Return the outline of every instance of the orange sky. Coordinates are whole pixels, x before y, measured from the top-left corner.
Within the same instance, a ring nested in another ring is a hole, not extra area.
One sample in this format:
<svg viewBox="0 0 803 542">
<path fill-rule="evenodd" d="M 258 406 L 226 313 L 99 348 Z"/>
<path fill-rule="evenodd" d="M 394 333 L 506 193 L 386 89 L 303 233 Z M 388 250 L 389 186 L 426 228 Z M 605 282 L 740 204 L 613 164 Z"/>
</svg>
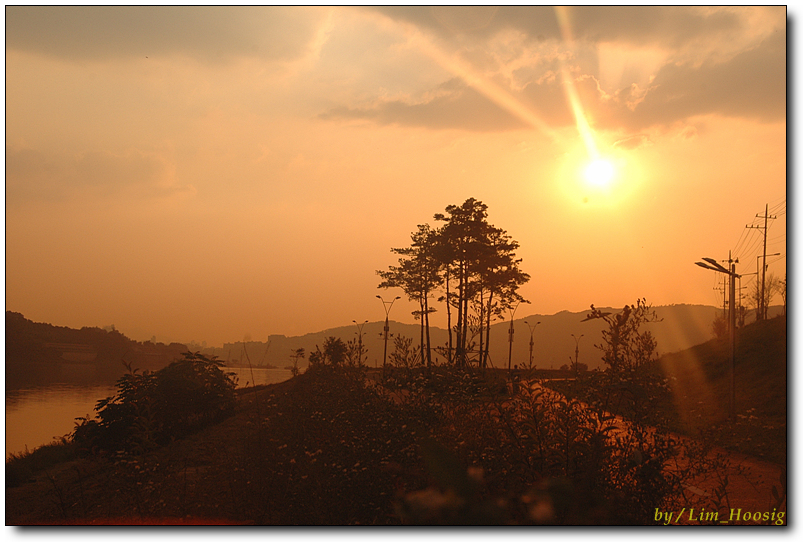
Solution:
<svg viewBox="0 0 803 542">
<path fill-rule="evenodd" d="M 6 307 L 33 320 L 74 327 L 112 325 L 137 340 L 222 343 L 277 334 L 296 335 L 385 316 L 377 294 L 390 298 L 402 292 L 377 290 L 377 271 L 397 261 L 389 248 L 407 246 L 417 224 L 433 223 L 432 215 L 473 196 L 489 206 L 489 222 L 504 229 L 521 244 L 522 269 L 533 277 L 520 291 L 532 304 L 520 308 L 516 316 L 628 304 L 643 296 L 654 305 L 677 303 L 722 304 L 715 274 L 693 265 L 703 256 L 724 259 L 734 249 L 743 273 L 755 272 L 762 234 L 744 228 L 770 204 L 769 252 L 769 273 L 786 274 L 786 11 L 785 7 L 442 8 L 420 7 L 108 8 L 6 7 Z M 611 181 L 589 182 L 581 173 L 592 158 L 600 158 L 614 168 Z M 390 318 L 411 323 L 414 304 L 404 301 L 394 305 Z"/>
</svg>

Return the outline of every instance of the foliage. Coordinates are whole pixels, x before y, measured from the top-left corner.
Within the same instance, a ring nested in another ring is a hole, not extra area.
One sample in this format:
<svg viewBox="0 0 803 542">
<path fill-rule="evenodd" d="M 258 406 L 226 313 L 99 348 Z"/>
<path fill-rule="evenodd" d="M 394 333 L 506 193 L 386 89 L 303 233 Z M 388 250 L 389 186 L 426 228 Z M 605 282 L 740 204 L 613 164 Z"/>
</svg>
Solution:
<svg viewBox="0 0 803 542">
<path fill-rule="evenodd" d="M 608 325 L 608 329 L 602 331 L 603 343 L 595 346 L 603 352 L 602 359 L 611 371 L 615 373 L 630 371 L 655 360 L 657 343 L 649 331 L 641 331 L 641 327 L 645 324 L 660 321 L 651 306 L 647 305 L 645 299 L 638 299 L 636 305 L 626 305 L 620 313 L 615 314 L 605 313 L 591 305 L 591 312 L 584 320 L 597 319 L 603 319 Z"/>
<path fill-rule="evenodd" d="M 291 373 L 295 378 L 299 373 L 298 364 L 298 360 L 305 357 L 305 348 L 298 348 L 296 349 L 292 349 L 290 357 L 293 359 L 293 364 L 291 368 Z"/>
<path fill-rule="evenodd" d="M 317 344 L 315 352 L 310 353 L 309 360 L 311 366 L 324 365 L 339 366 L 344 364 L 348 358 L 348 346 L 339 338 L 331 336 L 325 338 L 322 351 Z"/>
<path fill-rule="evenodd" d="M 361 371 L 347 367 L 318 364 L 280 390 L 269 392 L 267 403 L 268 413 L 262 425 L 250 431 L 241 448 L 227 458 L 226 484 L 233 489 L 226 496 L 233 513 L 259 524 L 302 525 L 379 525 L 398 524 L 399 520 L 393 512 L 393 502 L 397 491 L 422 487 L 419 475 L 404 477 L 404 472 L 416 472 L 418 460 L 416 440 L 433 421 L 432 414 L 397 404 L 383 395 L 381 389 L 365 385 Z"/>
<path fill-rule="evenodd" d="M 443 416 L 440 435 L 441 443 L 460 459 L 451 462 L 464 465 L 461 477 L 453 471 L 451 484 L 438 483 L 404 496 L 401 508 L 406 520 L 412 523 L 440 524 L 470 523 L 469 514 L 482 514 L 486 523 L 551 524 L 650 524 L 655 507 L 687 506 L 684 482 L 715 467 L 705 457 L 703 449 L 636 421 L 617 418 L 608 413 L 604 404 L 586 404 L 543 387 L 536 381 L 523 381 L 518 392 L 510 397 L 499 396 L 480 402 L 475 394 L 443 393 L 429 396 Z M 476 488 L 466 493 L 465 477 L 476 481 Z M 683 463 L 674 461 L 680 452 L 686 459 Z"/>
<path fill-rule="evenodd" d="M 521 271 L 515 253 L 519 246 L 505 231 L 487 223 L 487 205 L 471 197 L 461 205 L 448 205 L 443 213 L 434 214 L 434 219 L 444 224 L 435 230 L 428 225 L 419 225 L 417 231 L 412 234 L 412 245 L 407 248 L 391 248 L 392 252 L 401 255 L 398 266 L 390 266 L 389 270 L 376 272 L 383 278 L 379 288 L 400 287 L 410 299 L 419 302 L 419 308 L 414 314 L 421 319 L 421 338 L 420 349 L 428 367 L 432 365 L 431 345 L 429 338 L 429 314 L 434 311 L 429 300 L 435 289 L 444 288 L 444 295 L 438 299 L 446 303 L 449 342 L 445 353 L 449 363 L 465 366 L 472 361 L 483 367 L 487 365 L 491 323 L 509 309 L 524 301 L 517 289 L 529 280 L 529 275 Z M 452 308 L 457 310 L 457 322 L 452 325 Z M 473 338 L 478 340 L 478 348 L 474 350 Z"/>
<path fill-rule="evenodd" d="M 355 340 L 353 339 L 346 342 L 346 360 L 349 366 L 361 367 L 364 366 L 364 360 L 366 356 L 367 349 L 361 340 Z"/>
<path fill-rule="evenodd" d="M 723 341 L 728 339 L 729 333 L 729 324 L 725 314 L 717 314 L 712 324 L 712 328 L 714 335 L 718 340 Z"/>
<path fill-rule="evenodd" d="M 422 361 L 420 348 L 412 346 L 412 339 L 401 335 L 394 336 L 394 350 L 390 355 L 390 360 L 392 365 L 398 367 L 408 369 L 412 369 L 420 366 Z"/>
<path fill-rule="evenodd" d="M 762 320 L 767 318 L 767 313 L 773 298 L 776 293 L 781 293 L 785 305 L 786 298 L 786 284 L 785 279 L 781 280 L 771 273 L 764 278 L 764 287 L 762 292 L 760 276 L 754 282 L 749 294 L 749 298 L 752 307 L 756 310 L 757 320 Z"/>
<path fill-rule="evenodd" d="M 186 352 L 183 359 L 155 372 L 146 371 L 140 374 L 128 365 L 129 372 L 117 381 L 117 394 L 99 401 L 95 409 L 97 413 L 96 419 L 80 418 L 73 434 L 73 440 L 83 449 L 97 448 L 112 451 L 123 450 L 130 452 L 140 453 L 185 436 L 203 427 L 220 421 L 234 412 L 235 402 L 233 373 L 223 373 L 222 363 L 215 358 L 208 358 L 198 353 Z"/>
<path fill-rule="evenodd" d="M 436 257 L 435 250 L 438 232 L 427 225 L 419 225 L 417 231 L 412 234 L 412 245 L 408 248 L 392 248 L 391 251 L 406 258 L 399 258 L 399 266 L 390 266 L 389 271 L 376 271 L 383 280 L 379 288 L 399 287 L 403 290 L 410 300 L 418 301 L 419 309 L 413 313 L 421 322 L 421 341 L 420 348 L 421 352 L 426 354 L 427 366 L 431 365 L 431 350 L 429 330 L 429 314 L 436 310 L 428 305 L 431 294 L 443 281 L 440 263 Z"/>
</svg>

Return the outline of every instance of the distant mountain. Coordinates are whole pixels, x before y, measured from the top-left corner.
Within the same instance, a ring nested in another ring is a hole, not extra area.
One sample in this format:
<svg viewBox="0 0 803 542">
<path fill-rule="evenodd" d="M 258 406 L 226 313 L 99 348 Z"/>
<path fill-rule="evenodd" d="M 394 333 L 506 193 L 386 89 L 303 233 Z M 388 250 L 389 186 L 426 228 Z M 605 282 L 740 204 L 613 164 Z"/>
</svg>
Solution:
<svg viewBox="0 0 803 542">
<path fill-rule="evenodd" d="M 525 320 L 533 324 L 540 321 L 533 333 L 533 364 L 541 368 L 557 368 L 575 358 L 575 341 L 571 336 L 580 337 L 579 361 L 588 365 L 590 369 L 601 367 L 600 352 L 594 345 L 601 343 L 604 322 L 597 320 L 580 322 L 590 311 L 575 312 L 564 311 L 551 315 L 531 314 L 514 320 L 514 341 L 512 351 L 512 364 L 526 365 L 529 359 L 530 330 Z M 344 342 L 357 339 L 357 326 L 349 325 L 300 336 L 271 335 L 267 341 L 227 343 L 221 348 L 206 348 L 204 352 L 218 357 L 233 366 L 247 364 L 244 351 L 254 366 L 269 365 L 284 367 L 291 364 L 290 351 L 302 347 L 308 354 L 318 345 L 322 347 L 324 339 L 329 336 L 340 337 Z M 713 336 L 712 324 L 720 309 L 712 306 L 682 304 L 653 307 L 661 321 L 647 325 L 657 340 L 659 354 L 679 351 L 710 340 Z M 382 365 L 384 344 L 382 336 L 384 321 L 366 323 L 363 328 L 363 343 L 367 350 L 367 365 L 373 367 Z M 502 321 L 492 325 L 490 356 L 494 367 L 508 367 L 508 322 Z M 420 341 L 420 325 L 390 321 L 390 335 L 400 334 L 412 338 L 416 346 Z M 433 347 L 448 344 L 448 331 L 442 328 L 432 327 L 429 331 Z M 388 357 L 394 348 L 392 336 L 388 342 Z M 621 308 L 599 308 L 617 313 Z M 307 365 L 306 359 L 299 362 L 301 368 Z"/>
<path fill-rule="evenodd" d="M 113 382 L 125 372 L 124 361 L 141 370 L 156 370 L 181 357 L 189 349 L 185 344 L 142 343 L 129 339 L 117 331 L 86 327 L 79 330 L 29 321 L 22 314 L 6 311 L 6 353 L 5 367 L 7 388 L 65 381 L 88 384 L 100 381 Z M 525 366 L 529 359 L 530 330 L 525 320 L 533 324 L 540 321 L 533 333 L 533 364 L 540 368 L 558 368 L 574 359 L 575 341 L 572 334 L 579 338 L 579 361 L 592 368 L 601 367 L 600 352 L 594 345 L 600 344 L 604 323 L 598 320 L 581 322 L 589 311 L 573 312 L 563 311 L 552 315 L 531 314 L 515 320 L 511 364 Z M 246 353 L 253 366 L 285 367 L 291 364 L 291 349 L 304 348 L 308 355 L 329 336 L 339 337 L 344 341 L 357 340 L 357 329 L 354 324 L 293 337 L 272 334 L 267 341 L 229 343 L 220 348 L 205 348 L 202 353 L 217 356 L 231 366 L 247 365 Z M 653 307 L 662 321 L 647 325 L 657 340 L 659 354 L 680 351 L 705 342 L 713 337 L 712 322 L 721 309 L 700 305 L 671 305 Z M 382 336 L 384 321 L 366 323 L 363 328 L 363 343 L 367 350 L 366 363 L 372 367 L 382 366 L 384 343 Z M 492 324 L 490 358 L 493 367 L 508 367 L 508 322 L 502 321 Z M 400 334 L 413 339 L 415 346 L 420 342 L 420 325 L 391 321 L 388 358 L 394 349 L 393 337 Z M 434 326 L 430 331 L 432 346 L 445 346 L 448 342 L 448 331 Z M 769 317 L 781 313 L 782 307 L 770 307 Z M 617 313 L 622 308 L 599 308 Z M 298 364 L 304 368 L 308 363 L 305 358 Z M 444 360 L 436 355 L 438 363 Z"/>
<path fill-rule="evenodd" d="M 132 367 L 142 370 L 157 370 L 180 358 L 187 348 L 184 344 L 141 343 L 132 340 L 115 330 L 106 330 L 94 327 L 76 329 L 28 320 L 20 313 L 6 311 L 6 340 L 5 363 L 6 389 L 12 389 L 27 386 L 34 386 L 57 382 L 67 382 L 87 385 L 102 382 L 114 382 L 126 372 L 123 362 L 131 363 Z"/>
</svg>

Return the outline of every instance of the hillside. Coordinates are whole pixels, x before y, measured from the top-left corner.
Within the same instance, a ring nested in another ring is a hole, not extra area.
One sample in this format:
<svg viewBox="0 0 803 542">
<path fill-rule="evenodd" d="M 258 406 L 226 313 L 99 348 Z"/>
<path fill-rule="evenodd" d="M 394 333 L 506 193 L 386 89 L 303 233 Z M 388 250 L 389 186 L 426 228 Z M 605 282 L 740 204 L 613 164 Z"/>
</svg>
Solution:
<svg viewBox="0 0 803 542">
<path fill-rule="evenodd" d="M 667 410 L 672 411 L 678 428 L 691 435 L 707 433 L 725 447 L 782 463 L 786 463 L 787 423 L 787 322 L 785 317 L 780 316 L 745 326 L 737 335 L 735 371 L 735 404 L 737 419 L 733 424 L 727 421 L 730 394 L 729 349 L 726 341 L 712 340 L 684 351 L 664 356 L 659 361 L 660 370 L 671 379 L 672 397 L 667 399 Z"/>
<path fill-rule="evenodd" d="M 132 340 L 115 330 L 106 330 L 94 327 L 76 329 L 44 323 L 32 322 L 19 313 L 6 311 L 6 389 L 55 382 L 69 382 L 85 384 L 101 381 L 113 382 L 125 372 L 124 361 L 140 369 L 158 369 L 179 358 L 188 348 L 181 344 L 143 343 Z"/>
<path fill-rule="evenodd" d="M 572 334 L 579 338 L 582 334 L 579 359 L 593 369 L 600 366 L 599 351 L 593 346 L 601 341 L 602 321 L 581 322 L 588 311 L 575 312 L 563 311 L 552 315 L 532 314 L 514 319 L 514 340 L 511 363 L 526 366 L 529 360 L 530 329 L 525 321 L 531 324 L 540 323 L 533 332 L 533 364 L 539 368 L 557 368 L 574 358 L 575 344 Z M 713 337 L 712 322 L 720 309 L 710 306 L 681 304 L 655 307 L 656 313 L 663 320 L 649 326 L 657 340 L 659 353 L 676 352 L 704 342 Z M 294 337 L 273 334 L 265 341 L 250 341 L 245 344 L 246 353 L 254 365 L 271 365 L 282 367 L 290 364 L 290 351 L 302 347 L 309 353 L 328 336 L 340 337 L 343 341 L 357 340 L 357 328 L 354 324 Z M 384 320 L 364 324 L 362 341 L 367 350 L 367 366 L 372 367 L 381 366 L 384 348 L 383 333 Z M 492 366 L 499 368 L 508 366 L 508 321 L 501 321 L 492 325 L 490 354 Z M 217 356 L 231 365 L 243 364 L 247 362 L 243 352 L 243 342 L 225 344 L 222 348 L 206 348 L 203 353 Z M 416 345 L 420 342 L 420 326 L 416 324 L 405 324 L 390 320 L 390 334 L 411 337 Z M 432 346 L 448 345 L 448 333 L 446 329 L 431 326 L 430 333 Z M 388 355 L 393 351 L 393 337 L 388 342 Z M 606 308 L 613 313 L 622 309 Z M 303 359 L 299 366 L 307 366 Z M 521 306 L 520 313 L 527 307 Z"/>
<path fill-rule="evenodd" d="M 651 425 L 658 425 L 677 433 L 704 440 L 721 447 L 782 465 L 786 465 L 787 447 L 787 341 L 786 318 L 779 316 L 762 322 L 748 324 L 737 332 L 735 375 L 735 420 L 728 420 L 730 395 L 730 350 L 727 341 L 713 339 L 681 351 L 663 355 L 654 363 L 641 367 L 635 377 L 639 389 L 649 393 L 649 406 L 638 413 Z M 612 389 L 605 373 L 591 372 L 576 382 L 572 379 L 551 381 L 548 385 L 569 396 L 577 396 L 590 403 L 601 391 Z M 611 406 L 615 413 L 628 417 L 633 414 L 627 407 Z"/>
</svg>

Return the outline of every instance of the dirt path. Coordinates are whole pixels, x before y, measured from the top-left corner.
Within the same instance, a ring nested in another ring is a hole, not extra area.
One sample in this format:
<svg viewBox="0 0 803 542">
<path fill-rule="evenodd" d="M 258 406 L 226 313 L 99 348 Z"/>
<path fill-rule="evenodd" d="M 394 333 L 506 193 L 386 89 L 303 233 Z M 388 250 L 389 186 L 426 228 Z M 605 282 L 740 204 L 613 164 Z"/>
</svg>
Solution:
<svg viewBox="0 0 803 542">
<path fill-rule="evenodd" d="M 713 447 L 709 453 L 708 458 L 713 461 L 719 461 L 726 466 L 714 473 L 690 481 L 685 487 L 688 492 L 710 502 L 708 510 L 690 509 L 671 511 L 657 511 L 665 514 L 671 512 L 678 524 L 697 524 L 706 519 L 724 524 L 758 524 L 754 519 L 756 512 L 765 521 L 765 513 L 769 514 L 771 520 L 784 521 L 778 518 L 778 512 L 786 513 L 787 505 L 785 498 L 787 478 L 784 466 L 762 460 L 748 455 L 730 451 L 720 447 Z M 627 432 L 627 421 L 615 415 L 615 425 L 620 436 Z M 680 443 L 691 443 L 694 439 L 674 433 L 669 434 Z M 716 518 L 712 515 L 712 510 L 716 510 L 717 495 L 722 495 L 722 503 Z M 551 393 L 559 393 L 553 390 L 547 390 Z M 648 428 L 654 433 L 656 428 Z M 540 384 L 534 384 L 545 390 Z M 678 519 L 679 514 L 683 517 Z"/>
<path fill-rule="evenodd" d="M 725 466 L 716 473 L 690 481 L 686 486 L 686 490 L 693 496 L 701 497 L 711 503 L 708 508 L 709 514 L 714 507 L 718 491 L 726 490 L 720 510 L 728 510 L 727 518 L 720 511 L 717 521 L 724 522 L 755 524 L 752 518 L 756 512 L 773 514 L 773 512 L 786 511 L 785 499 L 778 509 L 778 499 L 773 496 L 773 487 L 781 497 L 785 494 L 786 474 L 783 466 L 722 448 L 716 447 L 709 452 L 709 460 L 718 460 Z M 683 509 L 683 518 L 677 523 L 684 524 L 699 523 L 700 513 L 704 519 L 706 510 L 698 510 Z M 408 400 L 409 392 L 405 390 L 384 390 L 384 394 L 397 404 L 402 404 Z M 615 424 L 619 427 L 620 435 L 626 431 L 627 422 L 617 415 Z M 692 442 L 689 437 L 673 433 L 672 437 L 679 442 Z M 378 388 L 382 388 L 380 383 L 371 381 L 367 385 Z M 661 511 L 662 513 L 673 512 L 673 518 L 677 518 L 679 511 Z M 750 520 L 745 521 L 745 512 L 749 513 Z M 547 390 L 551 393 L 558 393 L 553 390 Z"/>
</svg>

